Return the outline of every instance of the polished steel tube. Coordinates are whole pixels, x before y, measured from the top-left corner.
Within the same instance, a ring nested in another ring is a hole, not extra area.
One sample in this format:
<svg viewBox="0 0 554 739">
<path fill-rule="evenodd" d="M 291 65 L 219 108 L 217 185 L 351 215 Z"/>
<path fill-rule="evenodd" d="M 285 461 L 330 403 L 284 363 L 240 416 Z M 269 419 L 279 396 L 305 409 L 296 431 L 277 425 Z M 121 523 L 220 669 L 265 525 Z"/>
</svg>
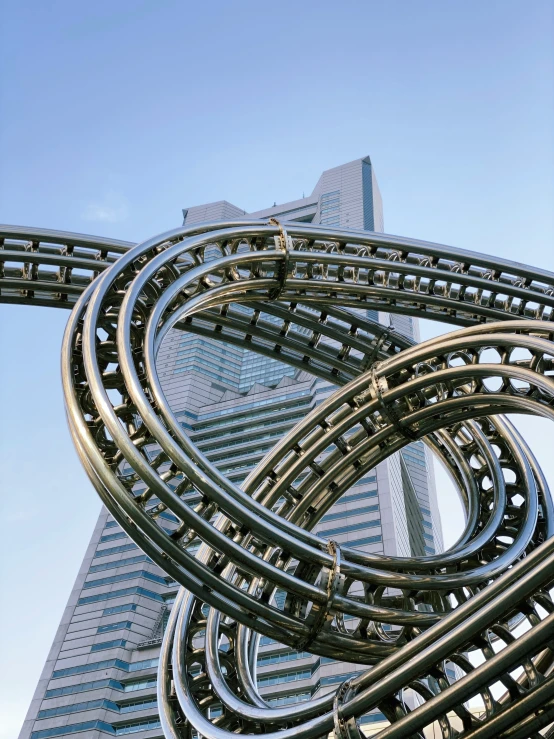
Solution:
<svg viewBox="0 0 554 739">
<path fill-rule="evenodd" d="M 62 350 L 63 387 L 71 435 L 89 478 L 115 519 L 148 555 L 182 586 L 170 617 L 160 657 L 158 697 L 164 733 L 173 739 L 197 733 L 209 739 L 230 739 L 238 733 L 290 737 L 363 737 L 359 717 L 378 708 L 391 724 L 378 735 L 385 738 L 420 736 L 436 720 L 444 736 L 518 736 L 547 727 L 550 708 L 538 720 L 534 714 L 552 684 L 553 659 L 554 509 L 548 483 L 528 445 L 504 414 L 523 413 L 554 419 L 554 274 L 545 270 L 422 241 L 294 223 L 246 220 L 175 229 L 138 245 L 47 230 L 0 227 L 0 302 L 71 308 Z M 276 444 L 239 487 L 218 470 L 186 434 L 165 398 L 156 365 L 159 349 L 172 329 L 239 345 L 327 380 L 338 388 Z M 312 530 L 325 513 L 365 472 L 420 438 L 440 458 L 457 486 L 465 512 L 465 528 L 449 551 L 426 557 L 393 557 L 366 553 L 317 537 Z M 260 634 L 319 656 L 367 665 L 367 671 L 315 700 L 275 709 L 256 690 L 256 653 Z M 362 315 L 367 308 L 455 324 L 462 328 L 418 345 Z M 465 703 L 480 695 L 487 709 L 481 717 L 470 714 Z M 164 510 L 178 520 L 170 534 L 159 523 Z M 202 493 L 202 502 L 192 509 L 183 498 L 192 489 Z M 452 684 L 444 663 L 456 664 L 462 677 Z M 221 716 L 210 718 L 210 706 L 223 705 Z M 490 689 L 498 682 L 506 688 L 499 698 Z M 199 538 L 203 544 L 195 556 L 189 549 Z M 282 606 L 274 598 L 277 588 L 285 594 Z M 474 666 L 467 654 L 476 654 L 481 664 Z M 201 672 L 192 677 L 191 658 Z"/>
</svg>

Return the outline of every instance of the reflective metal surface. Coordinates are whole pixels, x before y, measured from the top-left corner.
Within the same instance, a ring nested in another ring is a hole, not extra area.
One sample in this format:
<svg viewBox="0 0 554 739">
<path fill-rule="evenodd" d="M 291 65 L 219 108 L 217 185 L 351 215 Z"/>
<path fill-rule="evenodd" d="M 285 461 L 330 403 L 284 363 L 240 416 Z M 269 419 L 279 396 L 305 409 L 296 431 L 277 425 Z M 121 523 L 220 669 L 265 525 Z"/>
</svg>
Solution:
<svg viewBox="0 0 554 739">
<path fill-rule="evenodd" d="M 237 733 L 290 737 L 361 736 L 359 717 L 378 707 L 391 724 L 379 737 L 417 737 L 436 720 L 444 737 L 535 737 L 553 722 L 554 564 L 554 512 L 549 487 L 528 445 L 503 414 L 522 413 L 554 418 L 554 273 L 477 254 L 404 238 L 286 223 L 247 220 L 174 230 L 137 245 L 60 233 L 2 227 L 0 301 L 72 308 L 62 348 L 63 385 L 70 430 L 87 473 L 109 511 L 139 546 L 182 586 L 170 617 L 161 654 L 158 684 L 160 713 L 166 737 L 178 738 L 196 732 L 211 739 L 229 739 Z M 238 487 L 218 471 L 189 439 L 164 397 L 155 362 L 159 348 L 172 327 L 241 345 L 334 382 L 338 390 L 292 429 Z M 458 487 L 466 511 L 465 532 L 447 552 L 426 557 L 395 558 L 361 552 L 314 535 L 311 530 L 329 508 L 375 464 L 420 438 L 440 457 Z M 271 707 L 257 692 L 255 667 L 259 634 L 322 656 L 368 665 L 368 670 L 322 698 L 281 708 Z M 375 309 L 441 321 L 463 328 L 418 345 L 349 309 Z M 476 717 L 466 703 L 480 695 L 486 712 Z M 169 511 L 178 521 L 169 534 L 159 521 Z M 203 501 L 191 509 L 185 501 L 192 489 L 201 492 Z M 453 683 L 444 664 L 455 664 L 461 677 Z M 225 706 L 218 718 L 208 717 L 214 705 Z M 188 551 L 200 538 L 202 545 L 196 556 Z M 281 606 L 274 600 L 277 588 L 285 595 Z M 255 308 L 246 315 L 239 305 Z"/>
</svg>

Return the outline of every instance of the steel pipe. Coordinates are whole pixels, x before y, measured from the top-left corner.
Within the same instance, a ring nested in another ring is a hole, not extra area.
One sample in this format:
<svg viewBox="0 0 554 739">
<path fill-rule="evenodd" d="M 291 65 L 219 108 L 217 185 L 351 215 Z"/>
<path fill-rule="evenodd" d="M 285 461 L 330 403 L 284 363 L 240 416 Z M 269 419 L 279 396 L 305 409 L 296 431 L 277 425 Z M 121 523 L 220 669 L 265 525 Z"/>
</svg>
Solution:
<svg viewBox="0 0 554 739">
<path fill-rule="evenodd" d="M 359 717 L 378 708 L 391 723 L 380 737 L 419 736 L 435 720 L 445 736 L 518 736 L 530 725 L 535 733 L 547 725 L 550 708 L 538 719 L 532 717 L 552 680 L 554 548 L 554 510 L 547 482 L 529 446 L 503 414 L 522 413 L 554 418 L 554 273 L 507 261 L 410 239 L 297 224 L 247 220 L 176 229 L 137 245 L 59 232 L 0 227 L 0 301 L 71 308 L 62 350 L 63 387 L 71 435 L 91 482 L 116 520 L 147 554 L 182 586 L 170 617 L 160 657 L 158 692 L 164 734 L 175 739 L 197 732 L 208 739 L 231 739 L 236 733 L 308 738 L 334 734 L 355 739 L 363 736 Z M 174 329 L 240 345 L 335 383 L 337 391 L 306 415 L 259 463 L 240 487 L 223 475 L 188 437 L 165 397 L 157 370 L 157 356 L 168 333 Z M 332 505 L 371 468 L 419 438 L 439 456 L 458 488 L 466 516 L 464 532 L 447 552 L 425 557 L 394 557 L 364 553 L 313 534 L 313 528 Z M 260 634 L 325 658 L 346 660 L 370 668 L 331 693 L 290 707 L 274 708 L 263 699 L 256 686 L 256 654 Z M 368 308 L 461 325 L 459 330 L 418 345 L 362 315 Z M 467 711 L 466 700 L 480 694 L 487 710 L 480 718 Z M 177 521 L 167 533 L 158 517 L 167 510 Z M 444 663 L 456 664 L 462 677 L 452 685 Z M 184 498 L 192 490 L 202 493 L 202 502 L 192 509 Z M 490 691 L 498 681 L 507 689 L 501 698 Z M 210 706 L 224 706 L 218 718 L 210 718 Z M 195 556 L 189 549 L 199 538 L 203 544 Z M 276 590 L 285 591 L 282 606 L 274 598 Z M 467 655 L 474 653 L 482 660 L 477 668 Z"/>
</svg>

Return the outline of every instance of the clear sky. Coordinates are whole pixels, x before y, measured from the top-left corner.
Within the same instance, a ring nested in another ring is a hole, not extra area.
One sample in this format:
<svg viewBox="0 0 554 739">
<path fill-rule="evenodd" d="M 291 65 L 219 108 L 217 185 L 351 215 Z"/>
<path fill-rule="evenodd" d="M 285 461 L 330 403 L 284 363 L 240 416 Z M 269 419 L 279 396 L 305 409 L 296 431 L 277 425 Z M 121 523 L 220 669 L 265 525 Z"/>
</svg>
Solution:
<svg viewBox="0 0 554 739">
<path fill-rule="evenodd" d="M 1 13 L 0 75 L 0 221 L 78 231 L 137 241 L 180 224 L 182 207 L 223 199 L 251 211 L 308 194 L 324 169 L 370 154 L 383 194 L 386 231 L 485 252 L 554 269 L 554 5 L 551 0 L 415 0 L 316 2 L 247 0 L 190 2 L 163 0 L 79 3 L 4 0 Z M 2 522 L 0 568 L 2 604 L 0 739 L 17 736 L 98 513 L 99 504 L 75 456 L 66 429 L 59 377 L 59 347 L 67 314 L 53 310 L 0 306 L 2 361 L 0 366 Z M 523 423 L 552 475 L 554 466 L 547 445 L 551 427 L 528 419 Z M 453 508 L 446 497 L 443 512 L 447 537 L 455 535 Z M 425 337 L 438 329 L 424 325 Z"/>
</svg>

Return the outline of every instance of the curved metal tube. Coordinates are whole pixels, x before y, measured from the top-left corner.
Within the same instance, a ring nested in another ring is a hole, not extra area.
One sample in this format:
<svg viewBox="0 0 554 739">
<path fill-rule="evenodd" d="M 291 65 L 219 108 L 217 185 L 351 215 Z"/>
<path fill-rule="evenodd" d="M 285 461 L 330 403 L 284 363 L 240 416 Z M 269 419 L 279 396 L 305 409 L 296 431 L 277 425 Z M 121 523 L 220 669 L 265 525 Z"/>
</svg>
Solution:
<svg viewBox="0 0 554 739">
<path fill-rule="evenodd" d="M 139 245 L 60 232 L 0 227 L 0 302 L 47 305 L 72 309 L 62 348 L 63 387 L 71 435 L 94 487 L 119 524 L 155 562 L 182 585 L 169 620 L 160 657 L 158 699 L 165 736 L 178 739 L 195 731 L 209 739 L 230 739 L 238 733 L 318 738 L 332 730 L 342 739 L 362 736 L 359 718 L 377 707 L 391 723 L 381 737 L 421 736 L 425 727 L 438 720 L 443 736 L 506 736 L 546 727 L 550 713 L 530 720 L 552 679 L 554 624 L 554 510 L 547 481 L 527 444 L 503 413 L 528 413 L 554 419 L 554 273 L 431 243 L 384 235 L 247 219 L 172 230 Z M 186 434 L 166 401 L 157 370 L 157 355 L 168 333 L 175 329 L 237 344 L 307 371 L 336 385 L 338 390 L 310 412 L 262 459 L 240 488 L 219 471 Z M 441 459 L 458 488 L 466 516 L 464 531 L 449 552 L 423 557 L 393 557 L 361 552 L 311 533 L 322 516 L 366 472 L 414 440 L 422 439 Z M 276 708 L 266 702 L 256 688 L 256 653 L 260 633 L 301 651 L 370 667 L 367 671 L 309 702 Z M 367 308 L 420 317 L 464 327 L 419 345 L 361 315 Z M 480 693 L 488 710 L 480 719 L 467 712 L 466 700 Z M 204 502 L 191 509 L 182 496 L 194 489 L 202 494 Z M 178 520 L 169 534 L 158 522 L 163 510 Z M 464 676 L 451 685 L 444 662 L 455 664 Z M 506 695 L 496 701 L 489 687 L 501 681 Z M 475 668 L 466 653 L 480 653 L 483 663 Z M 196 557 L 187 550 L 198 538 L 203 542 Z M 452 710 L 463 723 L 461 733 L 453 728 Z M 211 719 L 210 707 L 222 704 L 223 713 Z M 276 589 L 284 591 L 284 605 L 274 601 Z M 416 695 L 409 709 L 405 696 Z"/>
</svg>

